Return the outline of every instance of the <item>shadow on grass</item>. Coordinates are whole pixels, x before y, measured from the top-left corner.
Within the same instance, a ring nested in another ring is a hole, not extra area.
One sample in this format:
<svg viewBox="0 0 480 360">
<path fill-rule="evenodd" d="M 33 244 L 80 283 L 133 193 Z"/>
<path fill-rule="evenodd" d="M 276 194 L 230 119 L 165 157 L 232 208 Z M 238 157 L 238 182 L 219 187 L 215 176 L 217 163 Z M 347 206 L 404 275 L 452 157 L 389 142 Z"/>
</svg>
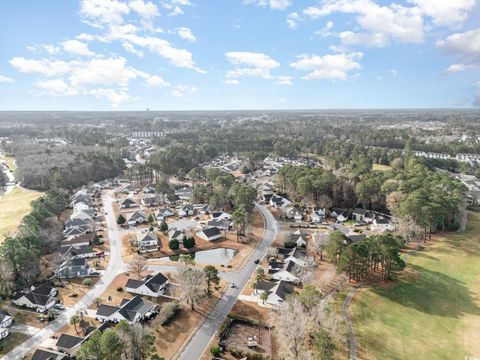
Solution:
<svg viewBox="0 0 480 360">
<path fill-rule="evenodd" d="M 375 293 L 392 301 L 428 314 L 449 317 L 459 317 L 464 313 L 478 315 L 480 314 L 480 308 L 475 304 L 474 299 L 468 288 L 464 283 L 444 274 L 426 269 L 420 266 L 411 264 L 409 268 L 415 271 L 418 275 L 413 279 L 404 279 L 396 286 L 387 288 L 378 286 L 373 289 Z"/>
</svg>

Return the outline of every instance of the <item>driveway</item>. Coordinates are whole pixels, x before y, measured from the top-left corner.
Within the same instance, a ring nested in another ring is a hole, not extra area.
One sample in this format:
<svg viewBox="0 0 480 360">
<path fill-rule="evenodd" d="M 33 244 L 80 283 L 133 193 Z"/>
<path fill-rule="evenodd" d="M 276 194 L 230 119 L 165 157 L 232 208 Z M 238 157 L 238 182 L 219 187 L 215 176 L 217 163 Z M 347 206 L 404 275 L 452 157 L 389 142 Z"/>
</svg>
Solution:
<svg viewBox="0 0 480 360">
<path fill-rule="evenodd" d="M 240 295 L 257 266 L 254 261 L 257 259 L 262 259 L 266 252 L 273 242 L 279 230 L 279 226 L 273 216 L 267 208 L 257 203 L 255 205 L 262 215 L 265 221 L 265 230 L 261 241 L 241 270 L 236 272 L 232 272 L 224 275 L 231 282 L 235 283 L 237 287 L 228 289 L 223 297 L 217 302 L 212 311 L 204 321 L 189 342 L 179 357 L 181 360 L 188 360 L 199 359 L 213 337 L 223 322 Z"/>
<path fill-rule="evenodd" d="M 5 355 L 2 360 L 15 360 L 22 359 L 25 355 L 39 346 L 61 328 L 68 323 L 71 316 L 91 305 L 94 299 L 101 296 L 117 275 L 125 271 L 125 265 L 123 261 L 121 240 L 119 231 L 115 218 L 112 204 L 114 200 L 113 195 L 114 190 L 110 190 L 103 196 L 103 202 L 104 208 L 107 213 L 106 217 L 107 228 L 110 244 L 110 260 L 108 265 L 102 276 L 96 284 L 73 306 L 65 311 L 56 319 L 43 329 L 39 330 L 31 337 Z"/>
</svg>

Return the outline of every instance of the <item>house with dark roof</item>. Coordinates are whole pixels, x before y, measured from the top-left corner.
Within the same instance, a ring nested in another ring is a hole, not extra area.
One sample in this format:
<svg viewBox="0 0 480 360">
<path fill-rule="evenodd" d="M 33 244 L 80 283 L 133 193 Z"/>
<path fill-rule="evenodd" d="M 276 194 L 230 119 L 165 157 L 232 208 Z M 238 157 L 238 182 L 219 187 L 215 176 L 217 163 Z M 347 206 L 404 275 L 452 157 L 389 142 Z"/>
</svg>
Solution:
<svg viewBox="0 0 480 360">
<path fill-rule="evenodd" d="M 168 285 L 168 278 L 159 272 L 158 274 L 148 276 L 142 280 L 129 279 L 125 286 L 125 290 L 128 292 L 139 295 L 143 295 L 157 298 L 162 295 L 165 291 Z"/>
<path fill-rule="evenodd" d="M 193 192 L 191 188 L 187 187 L 183 187 L 183 188 L 178 189 L 175 191 L 175 195 L 181 200 L 189 200 L 192 196 Z"/>
<path fill-rule="evenodd" d="M 168 236 L 170 241 L 173 240 L 177 240 L 180 242 L 182 242 L 186 234 L 185 233 L 183 230 L 179 230 L 175 228 L 170 228 L 168 231 Z"/>
<path fill-rule="evenodd" d="M 149 196 L 144 196 L 141 201 L 142 204 L 147 207 L 153 207 L 158 206 L 158 201 L 156 197 L 157 196 L 151 195 Z"/>
<path fill-rule="evenodd" d="M 154 231 L 150 231 L 146 230 L 148 231 L 142 231 L 137 233 L 137 241 L 136 239 L 138 250 L 140 253 L 144 253 L 156 251 L 159 249 L 159 243 L 158 238 L 155 232 Z"/>
<path fill-rule="evenodd" d="M 394 225 L 391 223 L 389 219 L 385 218 L 382 218 L 378 217 L 380 218 L 375 218 L 372 223 L 371 228 L 373 230 L 390 231 L 394 231 L 395 229 Z"/>
<path fill-rule="evenodd" d="M 9 329 L 8 328 L 4 328 L 0 327 L 0 340 L 1 340 L 7 337 L 10 333 Z"/>
<path fill-rule="evenodd" d="M 363 209 L 359 208 L 355 208 L 352 213 L 352 217 L 354 218 L 357 223 L 372 223 L 375 218 L 375 214 L 373 212 Z"/>
<path fill-rule="evenodd" d="M 62 257 L 81 258 L 91 258 L 96 257 L 96 250 L 95 252 L 91 245 L 79 245 L 81 246 L 73 245 L 69 245 L 65 246 L 63 244 L 60 248 L 59 253 Z"/>
<path fill-rule="evenodd" d="M 130 208 L 134 208 L 139 206 L 137 202 L 135 202 L 132 198 L 128 197 L 124 199 L 120 202 L 120 204 L 121 208 L 125 209 Z"/>
<path fill-rule="evenodd" d="M 223 230 L 230 230 L 232 227 L 232 220 L 227 218 L 222 218 L 224 219 L 216 219 L 210 220 L 207 222 L 207 226 L 210 227 L 215 227 L 219 228 Z"/>
<path fill-rule="evenodd" d="M 144 213 L 140 211 L 136 211 L 127 215 L 127 224 L 131 226 L 135 226 L 148 223 L 148 216 Z"/>
<path fill-rule="evenodd" d="M 66 360 L 68 356 L 67 354 L 51 350 L 40 349 L 36 349 L 33 355 L 32 356 L 31 360 Z"/>
<path fill-rule="evenodd" d="M 175 212 L 167 208 L 163 208 L 156 210 L 154 213 L 155 217 L 159 222 L 159 224 L 163 221 L 167 219 L 167 218 L 175 215 Z"/>
<path fill-rule="evenodd" d="M 181 217 L 191 216 L 194 215 L 194 209 L 193 205 L 189 204 L 184 204 L 186 205 L 181 206 L 178 211 L 178 215 Z"/>
<path fill-rule="evenodd" d="M 311 218 L 311 222 L 315 224 L 318 223 L 319 223 L 325 220 L 327 215 L 327 210 L 324 208 L 317 207 L 313 207 L 312 210 Z"/>
<path fill-rule="evenodd" d="M 1 308 L 0 309 L 0 328 L 5 328 L 9 327 L 13 325 L 14 319 L 7 311 Z"/>
<path fill-rule="evenodd" d="M 282 305 L 286 300 L 287 296 L 294 293 L 294 289 L 291 285 L 284 281 L 280 280 L 281 281 L 259 281 L 255 290 L 255 294 L 258 295 L 258 301 L 259 305 L 267 305 L 273 307 L 278 307 Z M 263 293 L 267 293 L 268 296 L 264 303 L 261 299 L 259 295 Z"/>
<path fill-rule="evenodd" d="M 74 336 L 67 334 L 61 334 L 58 339 L 56 345 L 57 350 L 68 354 L 71 356 L 74 356 L 76 352 L 80 349 L 81 344 L 85 341 L 85 337 Z"/>
<path fill-rule="evenodd" d="M 159 312 L 159 307 L 155 304 L 143 299 L 141 296 L 137 295 L 131 299 L 123 299 L 122 303 L 118 306 L 114 306 L 102 304 L 97 308 L 96 319 L 102 322 L 118 323 L 119 321 L 124 320 L 130 323 L 136 323 L 153 317 Z"/>
<path fill-rule="evenodd" d="M 331 216 L 336 219 L 337 222 L 344 222 L 348 220 L 348 215 L 345 211 L 337 209 L 335 209 L 331 212 Z"/>
<path fill-rule="evenodd" d="M 51 284 L 47 282 L 37 287 L 33 287 L 29 289 L 17 292 L 12 298 L 12 303 L 17 306 L 24 307 L 36 310 L 37 312 L 44 313 L 49 309 L 54 306 L 57 301 L 55 297 L 58 292 Z"/>
<path fill-rule="evenodd" d="M 216 227 L 209 227 L 201 230 L 195 234 L 199 237 L 207 241 L 214 241 L 222 238 L 222 232 L 220 228 Z"/>
<path fill-rule="evenodd" d="M 290 234 L 290 240 L 294 242 L 295 242 L 297 247 L 306 247 L 307 243 L 307 234 L 304 232 L 300 230 L 296 230 L 295 232 Z"/>
<path fill-rule="evenodd" d="M 86 259 L 84 258 L 70 258 L 60 265 L 59 269 L 57 271 L 57 276 L 61 278 L 69 278 L 82 277 L 86 277 L 90 275 L 92 271 Z"/>
</svg>

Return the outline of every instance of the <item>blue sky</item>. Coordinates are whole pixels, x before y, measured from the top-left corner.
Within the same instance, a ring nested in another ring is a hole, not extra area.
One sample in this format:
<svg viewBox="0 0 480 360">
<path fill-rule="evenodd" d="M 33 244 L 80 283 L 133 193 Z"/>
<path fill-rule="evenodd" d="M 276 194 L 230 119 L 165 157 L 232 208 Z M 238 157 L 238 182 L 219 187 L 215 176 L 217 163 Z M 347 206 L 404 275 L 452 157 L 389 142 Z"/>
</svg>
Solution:
<svg viewBox="0 0 480 360">
<path fill-rule="evenodd" d="M 111 110 L 263 109 L 382 108 L 438 108 L 479 106 L 480 101 L 480 5 L 474 0 L 412 0 L 394 2 L 382 0 L 151 0 L 2 0 L 0 6 L 0 110 Z"/>
</svg>

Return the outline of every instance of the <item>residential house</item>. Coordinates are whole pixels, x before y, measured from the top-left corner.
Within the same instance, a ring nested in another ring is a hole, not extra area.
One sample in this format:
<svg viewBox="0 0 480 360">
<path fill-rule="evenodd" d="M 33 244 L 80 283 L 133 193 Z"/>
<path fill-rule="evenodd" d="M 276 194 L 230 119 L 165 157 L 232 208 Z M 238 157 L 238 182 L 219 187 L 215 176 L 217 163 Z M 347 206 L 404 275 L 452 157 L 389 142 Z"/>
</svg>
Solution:
<svg viewBox="0 0 480 360">
<path fill-rule="evenodd" d="M 0 309 L 0 328 L 6 328 L 11 326 L 12 324 L 13 326 L 14 319 L 7 311 L 1 308 Z"/>
<path fill-rule="evenodd" d="M 216 220 L 218 219 L 210 220 L 207 223 L 208 228 L 209 227 L 217 227 L 223 230 L 230 230 L 232 227 L 232 220 L 225 218 L 223 219 Z"/>
<path fill-rule="evenodd" d="M 62 333 L 59 337 L 56 344 L 56 347 L 58 351 L 66 353 L 70 355 L 70 356 L 74 356 L 76 353 L 80 348 L 81 344 L 85 341 L 85 337 L 74 336 L 67 334 Z"/>
<path fill-rule="evenodd" d="M 139 280 L 129 279 L 125 285 L 125 289 L 127 292 L 139 295 L 143 295 L 157 298 L 162 295 L 165 291 L 168 285 L 168 278 L 160 272 L 156 274 L 147 276 L 144 280 Z"/>
<path fill-rule="evenodd" d="M 281 196 L 274 195 L 270 198 L 269 202 L 271 206 L 276 208 L 287 207 L 292 203 L 287 199 Z"/>
<path fill-rule="evenodd" d="M 86 258 L 84 259 L 92 258 L 96 257 L 96 251 L 89 245 L 65 245 L 67 246 L 62 245 L 60 248 L 59 253 L 62 257 L 70 257 L 74 259 L 79 258 Z"/>
<path fill-rule="evenodd" d="M 268 296 L 264 303 L 258 296 L 258 303 L 261 305 L 268 305 L 272 307 L 279 307 L 285 302 L 288 295 L 293 294 L 294 290 L 292 286 L 285 281 L 282 280 L 278 281 L 259 281 L 255 290 L 255 294 L 259 295 L 266 292 Z"/>
<path fill-rule="evenodd" d="M 191 188 L 187 187 L 183 187 L 179 189 L 178 188 L 175 192 L 175 195 L 181 200 L 187 201 L 191 199 L 193 192 Z"/>
<path fill-rule="evenodd" d="M 337 222 L 344 222 L 348 220 L 348 215 L 345 211 L 336 209 L 331 212 L 332 217 L 336 219 Z"/>
<path fill-rule="evenodd" d="M 0 327 L 0 340 L 1 340 L 7 337 L 10 333 L 9 329 L 8 328 L 4 328 Z"/>
<path fill-rule="evenodd" d="M 189 204 L 185 204 L 178 210 L 178 214 L 180 217 L 193 216 L 194 214 L 194 209 L 193 205 Z"/>
<path fill-rule="evenodd" d="M 353 211 L 352 215 L 356 222 L 359 223 L 372 223 L 376 215 L 372 212 L 364 209 L 357 208 Z"/>
<path fill-rule="evenodd" d="M 139 206 L 137 202 L 131 198 L 130 197 L 126 197 L 128 198 L 123 199 L 120 203 L 121 208 L 124 209 L 135 208 Z"/>
<path fill-rule="evenodd" d="M 371 227 L 372 230 L 389 231 L 393 231 L 396 229 L 395 228 L 389 219 L 381 217 L 383 218 L 381 218 L 380 217 L 374 219 L 372 224 Z"/>
<path fill-rule="evenodd" d="M 12 298 L 12 303 L 17 306 L 24 307 L 36 310 L 37 312 L 44 313 L 49 309 L 54 306 L 57 301 L 55 297 L 58 292 L 57 289 L 53 288 L 50 283 L 45 283 L 40 286 L 36 288 L 32 286 L 30 289 L 17 292 Z"/>
<path fill-rule="evenodd" d="M 140 211 L 136 211 L 127 215 L 127 224 L 130 226 L 135 226 L 148 223 L 148 216 L 144 213 Z"/>
<path fill-rule="evenodd" d="M 214 220 L 224 220 L 222 219 L 230 220 L 232 219 L 232 215 L 222 210 L 219 210 L 211 212 L 211 218 Z"/>
<path fill-rule="evenodd" d="M 197 213 L 206 215 L 210 213 L 210 206 L 207 204 L 195 204 L 193 205 L 194 209 L 194 214 L 195 212 Z"/>
<path fill-rule="evenodd" d="M 272 279 L 276 280 L 280 280 L 295 283 L 299 283 L 300 279 L 295 275 L 294 270 L 295 266 L 297 266 L 295 262 L 291 261 L 286 261 L 288 262 L 282 261 L 284 262 L 269 262 L 269 268 L 268 273 Z"/>
<path fill-rule="evenodd" d="M 146 194 L 153 194 L 155 193 L 155 189 L 154 188 L 150 186 L 146 186 L 145 188 L 144 186 L 143 193 Z"/>
<path fill-rule="evenodd" d="M 147 207 L 153 207 L 158 206 L 158 201 L 156 197 L 157 196 L 144 196 L 141 201 L 142 204 Z"/>
<path fill-rule="evenodd" d="M 93 242 L 95 235 L 94 233 L 88 233 L 86 234 L 72 236 L 62 241 L 60 245 L 63 247 L 64 246 L 84 246 L 91 245 Z"/>
<path fill-rule="evenodd" d="M 327 213 L 326 209 L 324 208 L 317 207 L 313 207 L 312 212 L 311 218 L 311 222 L 315 224 L 318 223 L 325 221 Z"/>
<path fill-rule="evenodd" d="M 155 218 L 159 221 L 159 225 L 163 220 L 164 222 L 167 218 L 175 215 L 175 212 L 167 208 L 162 208 L 157 210 L 154 212 Z"/>
<path fill-rule="evenodd" d="M 158 251 L 159 247 L 159 243 L 158 238 L 155 232 L 153 231 L 143 231 L 138 233 L 137 234 L 137 243 L 138 251 L 141 253 L 145 253 L 149 252 Z"/>
<path fill-rule="evenodd" d="M 307 234 L 304 232 L 300 230 L 298 230 L 291 234 L 290 235 L 290 240 L 295 242 L 297 247 L 306 247 L 307 243 Z"/>
<path fill-rule="evenodd" d="M 141 296 L 137 295 L 131 299 L 123 299 L 120 306 L 114 306 L 102 304 L 99 306 L 96 315 L 96 319 L 102 322 L 108 322 L 117 323 L 122 320 L 125 320 L 130 323 L 136 323 L 153 317 L 159 312 L 159 307 L 155 304 L 143 299 Z"/>
<path fill-rule="evenodd" d="M 222 230 L 217 227 L 208 227 L 210 228 L 205 228 L 199 231 L 196 235 L 201 238 L 207 241 L 214 241 L 222 238 Z"/>
<path fill-rule="evenodd" d="M 59 269 L 57 271 L 57 276 L 61 278 L 69 278 L 82 277 L 86 277 L 91 275 L 92 271 L 86 259 L 84 258 L 70 258 L 60 265 Z"/>
<path fill-rule="evenodd" d="M 170 228 L 168 231 L 169 240 L 178 240 L 179 242 L 183 242 L 183 239 L 185 236 L 186 235 L 184 230 L 179 230 L 175 228 Z"/>
<path fill-rule="evenodd" d="M 32 356 L 31 360 L 66 360 L 68 356 L 67 354 L 51 350 L 41 349 L 37 348 L 39 349 L 36 349 Z"/>
</svg>

